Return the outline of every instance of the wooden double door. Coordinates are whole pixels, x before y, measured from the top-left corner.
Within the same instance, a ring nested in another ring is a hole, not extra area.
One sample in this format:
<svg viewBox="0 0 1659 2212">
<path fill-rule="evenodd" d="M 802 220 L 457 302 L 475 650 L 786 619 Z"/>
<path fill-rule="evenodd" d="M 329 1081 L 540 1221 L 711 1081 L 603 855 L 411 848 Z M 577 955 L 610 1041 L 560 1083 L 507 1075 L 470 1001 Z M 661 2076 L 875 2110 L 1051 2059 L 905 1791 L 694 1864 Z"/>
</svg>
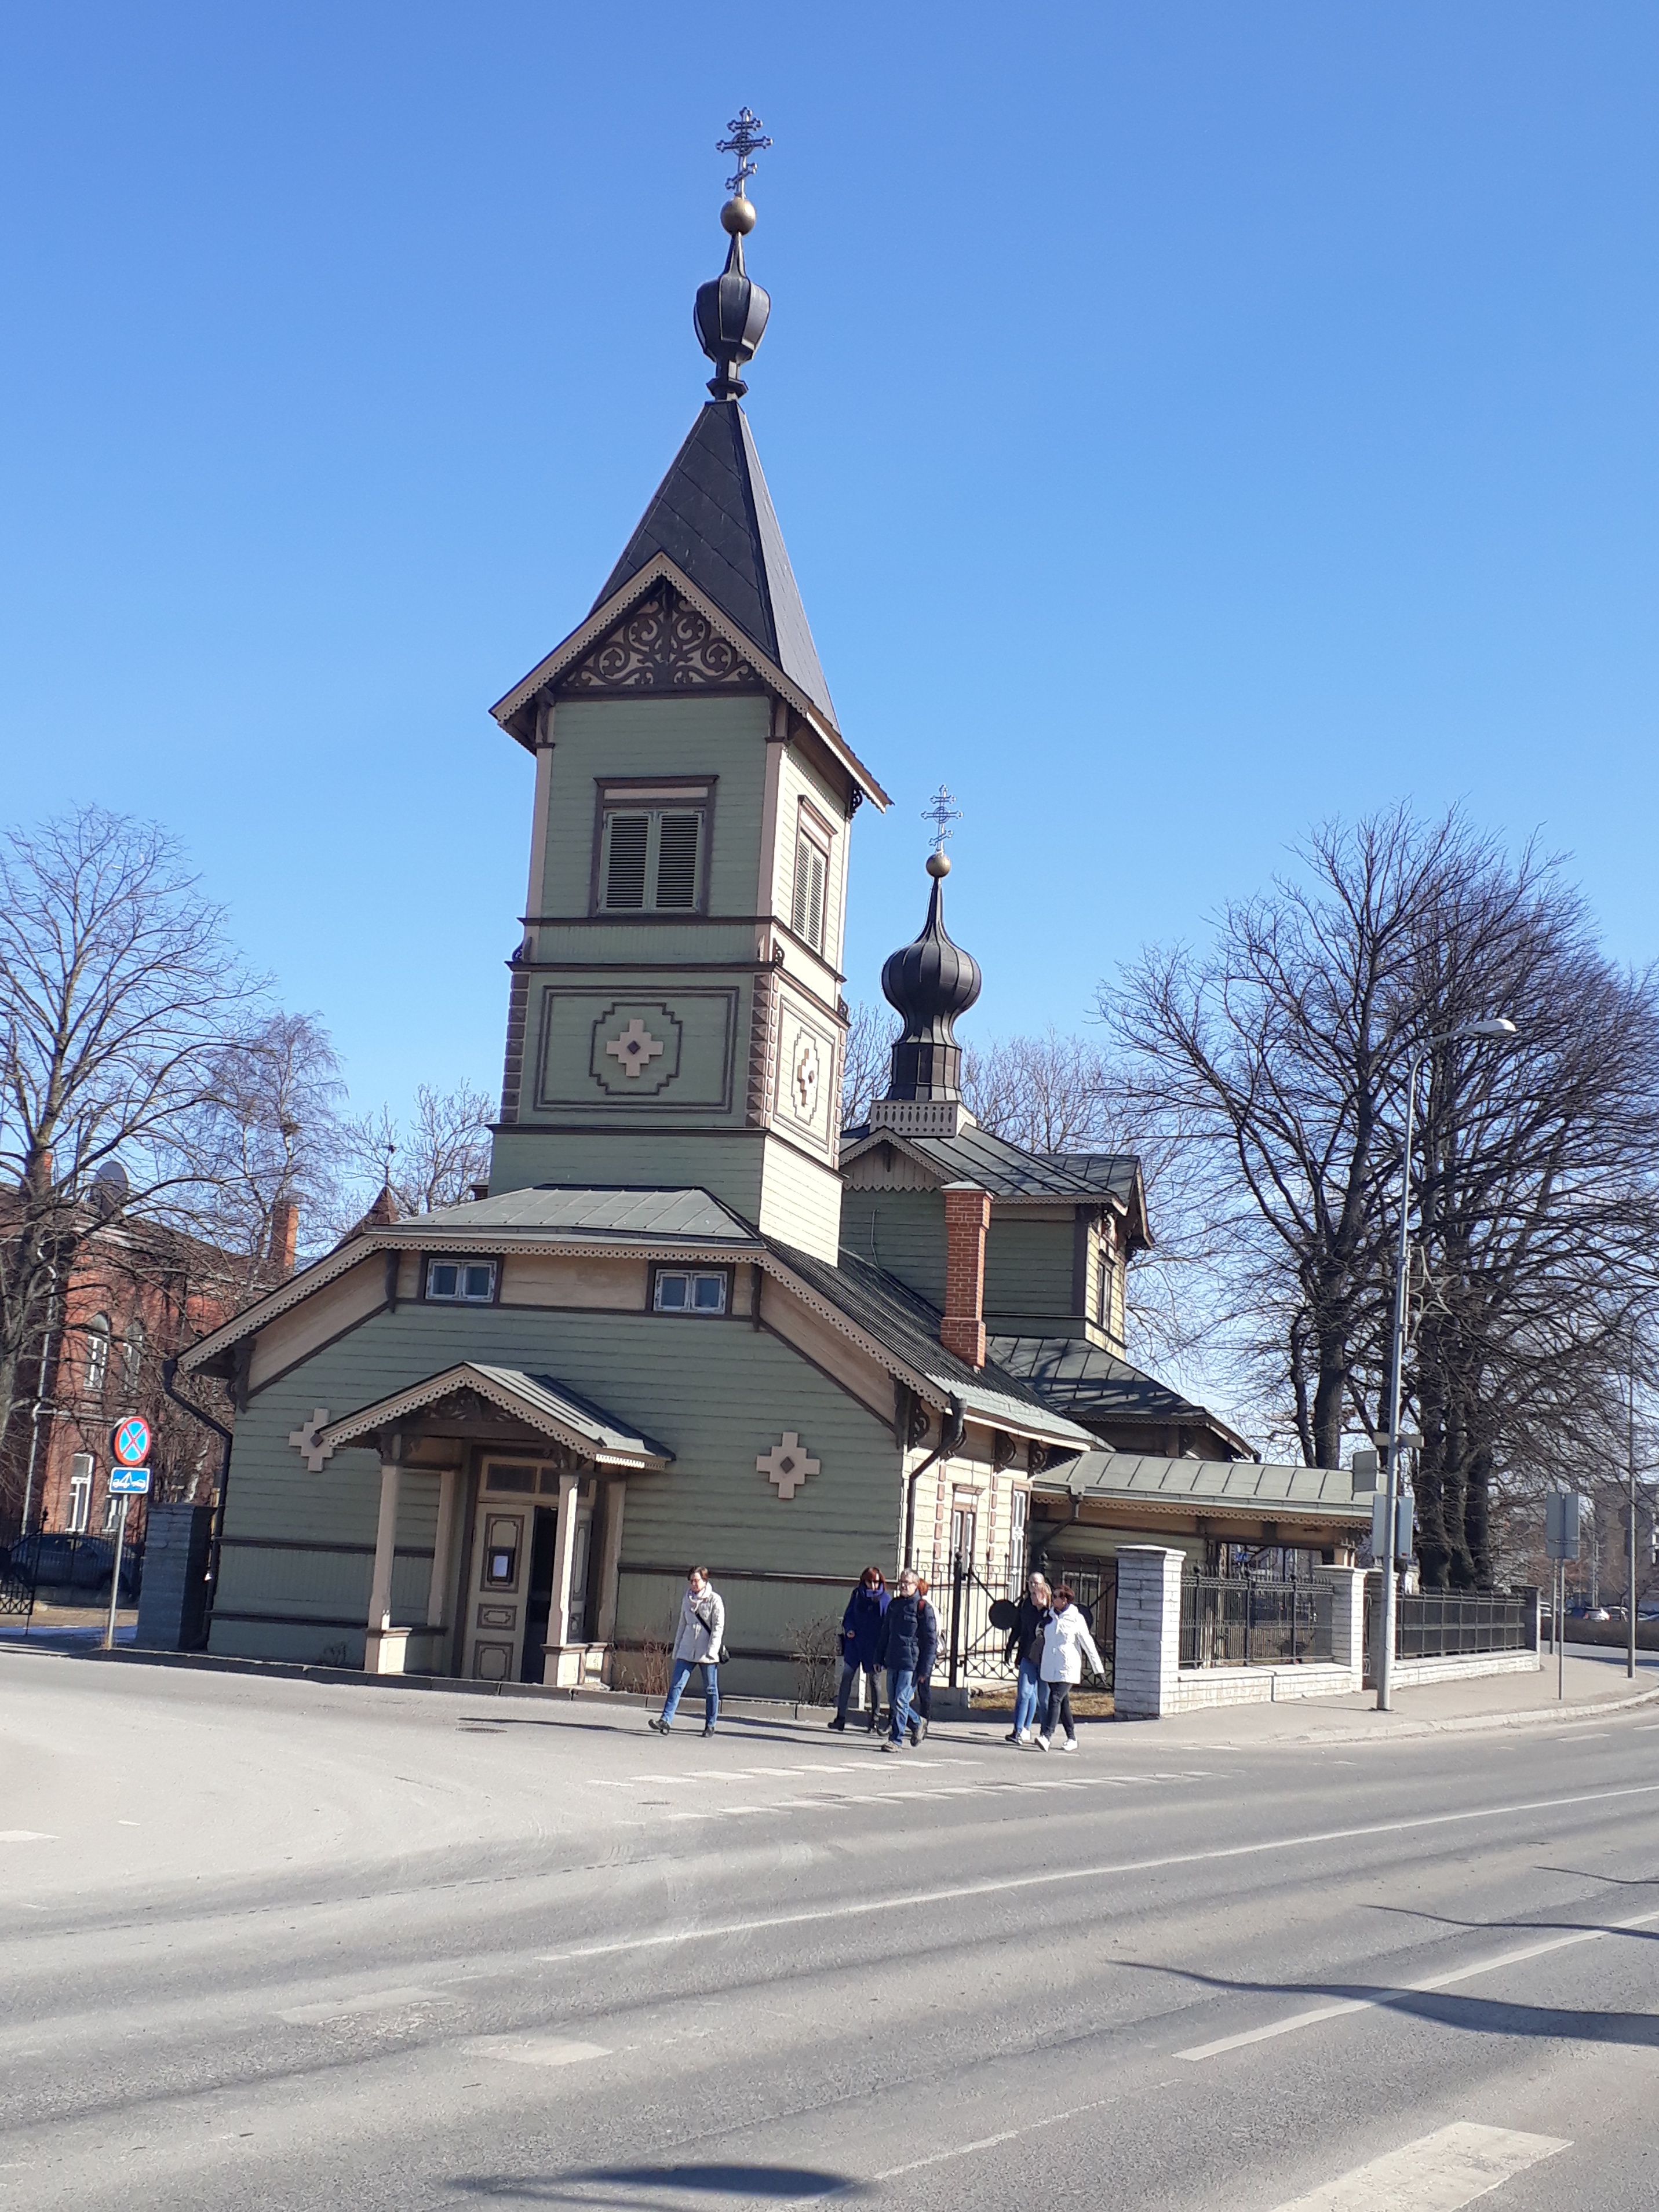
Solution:
<svg viewBox="0 0 1659 2212">
<path fill-rule="evenodd" d="M 587 1642 L 592 1611 L 594 1486 L 559 1468 L 491 1462 L 483 1469 L 469 1563 L 464 1674 L 482 1682 L 542 1682 L 550 1630 L 562 1579 L 568 1588 L 562 1642 L 574 1644 Z M 568 1515 L 568 1562 L 559 1559 L 561 1512 Z"/>
</svg>

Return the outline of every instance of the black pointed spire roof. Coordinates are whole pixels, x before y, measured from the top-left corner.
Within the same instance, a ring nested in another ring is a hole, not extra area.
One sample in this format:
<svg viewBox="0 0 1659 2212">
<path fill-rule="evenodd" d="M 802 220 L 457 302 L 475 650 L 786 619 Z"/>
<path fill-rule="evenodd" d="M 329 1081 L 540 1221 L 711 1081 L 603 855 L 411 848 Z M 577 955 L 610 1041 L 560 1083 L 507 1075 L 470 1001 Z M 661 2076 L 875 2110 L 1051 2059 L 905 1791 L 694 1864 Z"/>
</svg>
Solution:
<svg viewBox="0 0 1659 2212">
<path fill-rule="evenodd" d="M 961 1050 L 954 1037 L 954 1019 L 972 1006 L 980 994 L 982 978 L 977 962 L 947 936 L 942 918 L 942 880 L 951 864 L 942 851 L 929 856 L 927 866 L 933 884 L 927 919 L 919 938 L 889 957 L 880 977 L 884 994 L 905 1021 L 904 1032 L 893 1046 L 887 1100 L 959 1101 Z"/>
<path fill-rule="evenodd" d="M 705 404 L 594 605 L 596 612 L 657 556 L 664 553 L 834 724 L 835 712 L 747 420 L 735 398 Z"/>
</svg>

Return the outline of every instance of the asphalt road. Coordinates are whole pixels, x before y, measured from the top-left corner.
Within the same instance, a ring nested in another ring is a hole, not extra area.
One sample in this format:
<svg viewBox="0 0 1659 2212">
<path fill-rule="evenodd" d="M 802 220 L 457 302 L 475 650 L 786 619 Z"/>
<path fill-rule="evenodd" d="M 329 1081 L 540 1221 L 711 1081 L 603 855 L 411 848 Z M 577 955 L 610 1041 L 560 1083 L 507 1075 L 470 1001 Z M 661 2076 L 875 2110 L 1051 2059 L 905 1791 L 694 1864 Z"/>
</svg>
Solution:
<svg viewBox="0 0 1659 2212">
<path fill-rule="evenodd" d="M 921 1752 L 890 1759 L 817 1727 L 735 1723 L 706 1745 L 693 1719 L 664 1743 L 633 1710 L 595 1711 L 0 1654 L 0 2205 L 264 2212 L 585 2206 L 716 2212 L 827 2200 L 908 2208 L 1076 2205 L 1267 2212 L 1449 2212 L 1479 2197 L 1499 2212 L 1653 2210 L 1659 2193 L 1659 1706 L 1581 1725 L 1373 1746 L 1225 1747 L 1182 1725 L 1085 1727 L 1077 1758 L 1014 1752 L 981 1726 L 941 1727 Z"/>
</svg>

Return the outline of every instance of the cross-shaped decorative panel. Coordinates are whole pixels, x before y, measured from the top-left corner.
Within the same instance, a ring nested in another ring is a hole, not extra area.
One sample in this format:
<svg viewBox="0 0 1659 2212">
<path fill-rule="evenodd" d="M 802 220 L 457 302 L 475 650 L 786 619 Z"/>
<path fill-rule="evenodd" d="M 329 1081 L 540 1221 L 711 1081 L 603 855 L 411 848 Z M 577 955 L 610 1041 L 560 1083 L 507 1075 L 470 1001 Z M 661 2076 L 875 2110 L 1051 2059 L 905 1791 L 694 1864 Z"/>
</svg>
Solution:
<svg viewBox="0 0 1659 2212">
<path fill-rule="evenodd" d="M 637 1077 L 645 1072 L 652 1060 L 663 1054 L 665 1048 L 661 1042 L 652 1036 L 642 1020 L 635 1015 L 618 1037 L 606 1042 L 605 1052 L 615 1058 L 629 1077 Z"/>
<path fill-rule="evenodd" d="M 798 1432 L 787 1431 L 770 1451 L 757 1458 L 757 1471 L 765 1474 L 782 1499 L 788 1500 L 808 1478 L 819 1471 L 820 1462 L 804 1450 Z"/>
<path fill-rule="evenodd" d="M 309 1472 L 319 1474 L 335 1449 L 333 1443 L 321 1444 L 319 1440 L 320 1431 L 327 1425 L 330 1417 L 327 1408 L 315 1408 L 310 1419 L 289 1433 L 287 1439 L 289 1444 L 301 1452 Z"/>
</svg>

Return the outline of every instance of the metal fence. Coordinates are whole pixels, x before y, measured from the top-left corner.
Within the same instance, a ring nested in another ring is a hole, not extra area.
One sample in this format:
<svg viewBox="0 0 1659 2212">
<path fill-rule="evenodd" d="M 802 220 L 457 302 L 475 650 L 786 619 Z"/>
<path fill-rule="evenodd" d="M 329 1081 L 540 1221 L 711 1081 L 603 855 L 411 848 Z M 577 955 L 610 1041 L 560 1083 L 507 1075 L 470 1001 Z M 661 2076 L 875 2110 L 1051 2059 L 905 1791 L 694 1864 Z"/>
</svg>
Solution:
<svg viewBox="0 0 1659 2212">
<path fill-rule="evenodd" d="M 1530 1649 L 1533 1613 L 1531 1602 L 1519 1595 L 1428 1593 L 1402 1595 L 1398 1601 L 1395 1655 L 1398 1658 L 1437 1657 Z"/>
<path fill-rule="evenodd" d="M 1331 1660 L 1334 1591 L 1328 1583 L 1197 1576 L 1182 1578 L 1179 1665 L 1183 1668 L 1308 1663 Z"/>
<path fill-rule="evenodd" d="M 9 1545 L 0 1546 L 0 1620 L 28 1621 L 43 1607 L 78 1611 L 107 1605 L 115 1570 L 116 1544 L 112 1537 L 41 1530 L 14 1537 Z M 120 1602 L 126 1606 L 136 1601 L 142 1579 L 143 1547 L 127 1544 L 121 1548 Z"/>
</svg>

